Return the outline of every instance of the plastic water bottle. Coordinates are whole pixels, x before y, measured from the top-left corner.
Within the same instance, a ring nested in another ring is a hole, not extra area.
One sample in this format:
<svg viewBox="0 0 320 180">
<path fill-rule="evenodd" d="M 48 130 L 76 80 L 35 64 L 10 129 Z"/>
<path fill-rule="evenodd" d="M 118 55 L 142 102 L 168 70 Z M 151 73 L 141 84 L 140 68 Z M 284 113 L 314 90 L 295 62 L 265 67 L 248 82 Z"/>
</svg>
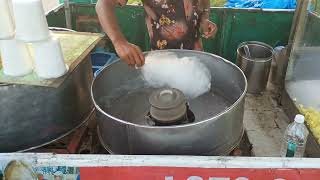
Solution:
<svg viewBox="0 0 320 180">
<path fill-rule="evenodd" d="M 293 123 L 289 124 L 286 130 L 283 141 L 281 149 L 281 157 L 303 157 L 304 155 L 307 139 L 309 133 L 308 130 L 304 124 L 305 119 L 303 115 L 298 114 L 295 118 Z"/>
</svg>

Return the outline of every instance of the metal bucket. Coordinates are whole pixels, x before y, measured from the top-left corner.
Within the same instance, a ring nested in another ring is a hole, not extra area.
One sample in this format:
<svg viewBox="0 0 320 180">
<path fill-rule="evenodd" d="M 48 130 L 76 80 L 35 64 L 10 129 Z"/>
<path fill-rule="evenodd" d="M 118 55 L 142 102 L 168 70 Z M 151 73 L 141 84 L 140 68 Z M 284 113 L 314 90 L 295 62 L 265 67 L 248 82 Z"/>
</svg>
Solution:
<svg viewBox="0 0 320 180">
<path fill-rule="evenodd" d="M 282 46 L 280 46 L 275 48 L 274 47 L 273 57 L 272 61 L 270 74 L 269 76 L 269 80 L 272 84 L 277 85 L 282 88 L 284 85 L 285 77 L 289 59 L 287 55 L 286 54 L 287 48 Z"/>
<path fill-rule="evenodd" d="M 149 93 L 142 93 L 147 87 L 141 77 L 141 71 L 130 67 L 121 61 L 117 61 L 106 67 L 95 79 L 92 86 L 92 96 L 97 112 L 98 131 L 101 143 L 110 153 L 119 154 L 135 154 L 184 155 L 226 155 L 234 149 L 239 144 L 244 132 L 243 123 L 244 105 L 247 83 L 246 79 L 242 71 L 235 65 L 218 56 L 203 52 L 183 50 L 167 50 L 159 52 L 174 52 L 180 57 L 197 57 L 210 71 L 212 75 L 212 85 L 211 89 L 214 90 L 214 94 L 207 93 L 193 100 L 189 101 L 189 105 L 196 118 L 195 122 L 189 124 L 169 126 L 151 126 L 146 123 L 144 118 L 146 113 L 150 107 L 148 100 Z M 224 100 L 228 101 L 227 105 L 218 110 L 216 108 L 221 106 L 217 101 L 221 102 Z"/>
<path fill-rule="evenodd" d="M 248 81 L 248 93 L 257 94 L 261 93 L 261 92 L 265 91 L 268 81 L 271 64 L 272 60 L 273 48 L 265 43 L 253 41 L 245 42 L 240 44 L 237 50 L 237 64 L 242 70 L 246 76 Z M 250 57 L 246 54 L 246 46 L 249 51 Z"/>
</svg>

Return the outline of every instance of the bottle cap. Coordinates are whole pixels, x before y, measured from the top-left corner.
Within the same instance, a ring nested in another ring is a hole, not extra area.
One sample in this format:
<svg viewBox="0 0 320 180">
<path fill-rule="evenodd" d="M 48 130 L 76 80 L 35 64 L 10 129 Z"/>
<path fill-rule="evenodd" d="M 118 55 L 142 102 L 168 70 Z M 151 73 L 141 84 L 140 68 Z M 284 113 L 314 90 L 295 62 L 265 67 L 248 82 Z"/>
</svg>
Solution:
<svg viewBox="0 0 320 180">
<path fill-rule="evenodd" d="M 300 124 L 303 124 L 305 119 L 305 117 L 303 115 L 299 114 L 298 113 L 295 117 L 294 121 Z"/>
</svg>

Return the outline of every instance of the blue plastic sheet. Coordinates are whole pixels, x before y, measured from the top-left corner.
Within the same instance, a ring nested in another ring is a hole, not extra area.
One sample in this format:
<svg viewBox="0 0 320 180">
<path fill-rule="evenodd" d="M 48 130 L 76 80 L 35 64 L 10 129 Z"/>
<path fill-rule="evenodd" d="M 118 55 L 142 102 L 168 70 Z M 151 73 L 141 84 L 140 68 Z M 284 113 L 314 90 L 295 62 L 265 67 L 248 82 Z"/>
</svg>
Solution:
<svg viewBox="0 0 320 180">
<path fill-rule="evenodd" d="M 225 6 L 225 7 L 236 8 L 256 8 L 273 9 L 295 9 L 296 7 L 296 0 L 228 0 Z"/>
</svg>

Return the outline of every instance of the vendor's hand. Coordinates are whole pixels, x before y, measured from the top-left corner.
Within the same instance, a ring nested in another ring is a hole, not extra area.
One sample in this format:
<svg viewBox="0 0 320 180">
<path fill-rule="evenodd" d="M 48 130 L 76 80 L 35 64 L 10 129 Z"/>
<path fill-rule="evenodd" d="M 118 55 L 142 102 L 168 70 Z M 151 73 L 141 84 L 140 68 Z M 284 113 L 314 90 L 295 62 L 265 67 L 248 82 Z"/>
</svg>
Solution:
<svg viewBox="0 0 320 180">
<path fill-rule="evenodd" d="M 208 19 L 203 19 L 201 23 L 200 24 L 201 29 L 203 33 L 203 37 L 206 38 L 206 39 L 215 37 L 215 36 L 217 32 L 217 28 L 216 24 L 212 22 Z"/>
<path fill-rule="evenodd" d="M 144 65 L 145 59 L 145 58 L 140 48 L 139 47 L 124 40 L 120 40 L 122 41 L 118 41 L 114 42 L 114 46 L 119 57 L 123 60 L 129 65 L 132 66 L 136 66 L 140 67 Z"/>
</svg>

